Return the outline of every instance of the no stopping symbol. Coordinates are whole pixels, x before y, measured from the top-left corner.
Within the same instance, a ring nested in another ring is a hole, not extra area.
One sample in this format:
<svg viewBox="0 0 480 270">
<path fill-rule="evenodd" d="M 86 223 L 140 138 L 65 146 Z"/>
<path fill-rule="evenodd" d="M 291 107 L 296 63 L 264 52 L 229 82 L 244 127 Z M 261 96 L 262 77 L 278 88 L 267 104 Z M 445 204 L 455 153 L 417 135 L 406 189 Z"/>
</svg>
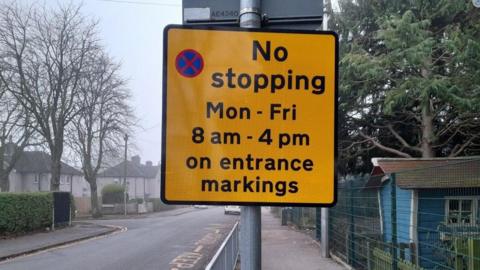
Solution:
<svg viewBox="0 0 480 270">
<path fill-rule="evenodd" d="M 175 63 L 177 71 L 179 74 L 185 77 L 192 78 L 198 76 L 202 71 L 204 66 L 204 62 L 203 58 L 200 53 L 192 49 L 187 49 L 182 51 L 177 55 Z"/>
</svg>

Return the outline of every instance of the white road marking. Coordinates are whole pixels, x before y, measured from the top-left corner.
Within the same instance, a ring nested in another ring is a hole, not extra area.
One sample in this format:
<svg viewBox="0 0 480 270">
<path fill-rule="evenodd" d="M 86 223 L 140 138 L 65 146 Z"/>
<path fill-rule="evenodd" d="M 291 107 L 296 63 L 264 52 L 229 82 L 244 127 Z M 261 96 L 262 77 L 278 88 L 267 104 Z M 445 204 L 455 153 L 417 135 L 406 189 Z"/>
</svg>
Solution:
<svg viewBox="0 0 480 270">
<path fill-rule="evenodd" d="M 203 249 L 203 246 L 201 245 L 199 245 L 194 251 L 198 253 L 199 252 Z"/>
<path fill-rule="evenodd" d="M 178 256 L 170 262 L 170 264 L 175 266 L 175 268 L 171 268 L 171 270 L 176 269 L 188 269 L 193 268 L 196 264 L 203 256 L 202 254 L 194 252 L 185 252 Z"/>
</svg>

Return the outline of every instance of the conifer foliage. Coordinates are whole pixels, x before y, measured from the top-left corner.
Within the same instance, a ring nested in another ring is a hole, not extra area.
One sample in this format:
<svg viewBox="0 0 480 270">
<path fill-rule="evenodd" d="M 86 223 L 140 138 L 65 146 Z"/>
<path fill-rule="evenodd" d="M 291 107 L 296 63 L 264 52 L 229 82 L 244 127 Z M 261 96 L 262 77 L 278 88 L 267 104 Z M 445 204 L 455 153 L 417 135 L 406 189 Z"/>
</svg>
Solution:
<svg viewBox="0 0 480 270">
<path fill-rule="evenodd" d="M 330 27 L 339 33 L 341 46 L 340 57 L 340 129 L 341 155 L 351 170 L 356 165 L 367 164 L 371 156 L 424 157 L 450 157 L 480 154 L 480 9 L 475 8 L 470 1 L 430 0 L 392 0 L 388 1 L 368 0 L 339 0 L 340 11 L 333 12 Z"/>
</svg>

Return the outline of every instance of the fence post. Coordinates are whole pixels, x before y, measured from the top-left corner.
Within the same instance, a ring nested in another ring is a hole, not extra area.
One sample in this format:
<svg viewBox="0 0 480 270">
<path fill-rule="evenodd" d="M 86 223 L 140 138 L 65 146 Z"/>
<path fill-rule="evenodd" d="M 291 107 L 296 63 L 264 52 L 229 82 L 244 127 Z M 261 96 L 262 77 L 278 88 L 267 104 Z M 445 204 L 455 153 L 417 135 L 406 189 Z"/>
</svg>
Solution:
<svg viewBox="0 0 480 270">
<path fill-rule="evenodd" d="M 230 242 L 231 248 L 231 258 L 230 258 L 232 263 L 234 266 L 235 268 L 235 252 L 236 254 L 235 249 L 235 245 L 234 247 L 235 242 L 235 238 L 236 230 L 235 230 L 232 236 L 232 238 Z"/>
<path fill-rule="evenodd" d="M 53 192 L 52 194 L 53 201 L 52 208 L 52 222 L 51 229 L 52 231 L 55 230 L 55 197 L 53 196 Z"/>
<path fill-rule="evenodd" d="M 392 173 L 390 177 L 391 179 L 391 227 L 392 231 L 391 236 L 391 242 L 392 246 L 391 250 L 392 260 L 392 270 L 397 270 L 398 268 L 398 262 L 397 241 L 397 211 L 396 202 L 397 204 L 396 195 L 396 177 L 395 173 Z"/>
<path fill-rule="evenodd" d="M 315 218 L 315 235 L 316 239 L 321 241 L 321 234 L 322 228 L 321 224 L 322 220 L 321 212 L 321 208 L 317 207 L 318 208 L 315 208 L 316 213 Z"/>
<path fill-rule="evenodd" d="M 370 242 L 367 242 L 367 247 L 366 245 L 367 251 L 367 270 L 371 270 L 372 269 L 371 262 L 371 251 Z"/>
<path fill-rule="evenodd" d="M 480 241 L 479 239 L 475 239 L 469 238 L 468 241 L 468 269 L 480 269 Z"/>
<path fill-rule="evenodd" d="M 348 255 L 349 253 L 348 260 L 349 265 L 354 266 L 355 258 L 355 243 L 354 232 L 355 228 L 354 221 L 355 223 L 354 216 L 354 202 L 353 198 L 354 194 L 353 185 L 353 179 L 347 182 L 349 182 L 349 239 L 348 241 L 349 245 L 347 253 Z"/>
<path fill-rule="evenodd" d="M 305 221 L 303 207 L 299 207 L 299 228 L 302 229 L 305 227 Z"/>
<path fill-rule="evenodd" d="M 71 226 L 72 224 L 72 200 L 74 199 L 72 193 L 70 193 L 69 198 L 69 224 L 67 225 Z M 71 182 L 72 184 L 72 179 L 70 180 Z M 71 194 L 71 198 L 70 196 Z"/>
</svg>

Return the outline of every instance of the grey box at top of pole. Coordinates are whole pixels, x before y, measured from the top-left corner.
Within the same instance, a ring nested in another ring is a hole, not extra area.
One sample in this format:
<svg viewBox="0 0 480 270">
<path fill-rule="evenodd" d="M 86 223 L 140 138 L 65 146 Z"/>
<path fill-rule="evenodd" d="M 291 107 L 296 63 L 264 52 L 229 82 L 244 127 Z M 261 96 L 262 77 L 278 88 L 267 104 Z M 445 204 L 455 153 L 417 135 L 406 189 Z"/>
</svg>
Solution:
<svg viewBox="0 0 480 270">
<path fill-rule="evenodd" d="M 299 29 L 312 30 L 319 29 L 321 25 L 323 17 L 323 1 L 315 0 L 262 0 L 262 15 L 266 16 L 263 27 L 266 28 L 289 29 Z M 238 26 L 238 21 L 240 0 L 182 0 L 183 12 L 183 24 L 188 25 L 203 25 Z"/>
</svg>

